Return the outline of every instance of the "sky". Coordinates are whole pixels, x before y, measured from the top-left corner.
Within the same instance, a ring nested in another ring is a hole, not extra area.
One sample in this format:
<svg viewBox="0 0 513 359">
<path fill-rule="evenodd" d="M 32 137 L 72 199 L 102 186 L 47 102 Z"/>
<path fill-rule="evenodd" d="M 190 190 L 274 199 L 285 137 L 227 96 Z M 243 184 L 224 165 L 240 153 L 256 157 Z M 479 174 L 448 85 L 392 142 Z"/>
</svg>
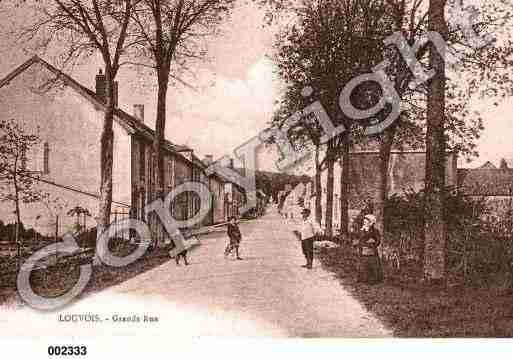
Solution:
<svg viewBox="0 0 513 359">
<path fill-rule="evenodd" d="M 192 147 L 200 158 L 210 153 L 216 158 L 225 155 L 231 155 L 236 147 L 257 134 L 269 124 L 275 105 L 275 100 L 279 97 L 281 84 L 275 73 L 276 69 L 271 60 L 273 42 L 277 27 L 268 27 L 264 21 L 264 12 L 252 3 L 241 0 L 228 21 L 222 26 L 221 35 L 209 41 L 209 61 L 195 65 L 194 77 L 189 81 L 195 89 L 179 86 L 171 88 L 168 92 L 166 137 L 171 141 Z M 480 157 L 469 163 L 460 159 L 460 167 L 476 167 L 488 161 L 498 164 L 501 158 L 513 158 L 513 119 L 511 114 L 513 107 L 513 99 L 508 99 L 497 107 L 492 105 L 492 101 L 475 101 L 474 106 L 481 111 L 484 119 L 485 130 L 478 142 Z M 145 104 L 145 122 L 153 127 L 155 115 L 156 91 L 140 73 L 125 68 L 118 76 L 120 90 L 119 99 L 120 107 L 132 114 L 133 104 Z M 1 41 L 0 46 L 0 79 L 33 54 L 25 52 L 8 41 Z M 102 65 L 99 57 L 94 57 L 73 69 L 72 76 L 87 87 L 94 89 L 94 75 Z M 273 170 L 277 155 L 275 149 L 265 153 L 259 152 L 260 169 Z M 4 24 L 12 20 L 13 14 L 0 13 L 0 23 Z M 21 14 L 15 15 L 21 20 Z"/>
</svg>

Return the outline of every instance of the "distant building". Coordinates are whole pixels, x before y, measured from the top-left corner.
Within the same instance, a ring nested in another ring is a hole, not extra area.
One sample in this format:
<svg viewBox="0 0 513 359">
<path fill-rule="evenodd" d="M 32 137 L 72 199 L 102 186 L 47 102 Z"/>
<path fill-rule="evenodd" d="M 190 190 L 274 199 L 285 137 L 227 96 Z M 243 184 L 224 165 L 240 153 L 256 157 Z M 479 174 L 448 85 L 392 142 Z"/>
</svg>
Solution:
<svg viewBox="0 0 513 359">
<path fill-rule="evenodd" d="M 497 168 L 494 164 L 489 161 L 485 162 L 482 166 L 479 167 L 482 169 L 497 169 Z"/>
<path fill-rule="evenodd" d="M 368 201 L 373 201 L 375 197 L 379 172 L 379 157 L 377 151 L 361 151 L 350 153 L 350 171 L 349 216 L 351 220 L 363 209 Z M 424 188 L 425 170 L 425 152 L 417 151 L 391 151 L 388 175 L 388 194 L 401 194 L 405 191 L 410 190 L 418 191 Z M 341 205 L 340 198 L 340 181 L 341 169 L 340 162 L 335 164 L 334 179 L 333 210 L 333 229 L 340 228 Z M 446 186 L 457 186 L 457 153 L 449 153 L 446 162 Z M 327 194 L 327 169 L 321 173 L 321 194 L 322 216 L 321 225 L 325 226 Z M 312 177 L 312 183 L 307 186 L 307 192 L 311 193 L 309 207 L 313 212 L 315 208 L 315 197 L 320 194 L 315 193 L 315 177 Z"/>
<path fill-rule="evenodd" d="M 211 213 L 212 223 L 215 224 L 225 222 L 227 218 L 225 211 L 226 206 L 225 203 L 226 196 L 225 193 L 225 184 L 228 182 L 222 176 L 216 173 L 214 173 L 209 176 L 209 185 L 212 196 L 212 206 Z"/>
<path fill-rule="evenodd" d="M 458 169 L 458 189 L 465 195 L 475 199 L 484 199 L 486 203 L 489 212 L 486 216 L 487 219 L 496 219 L 510 217 L 513 215 L 513 169 L 481 168 L 474 169 Z"/>
<path fill-rule="evenodd" d="M 509 158 L 502 158 L 500 162 L 500 168 L 505 169 L 513 169 L 513 159 Z"/>
</svg>

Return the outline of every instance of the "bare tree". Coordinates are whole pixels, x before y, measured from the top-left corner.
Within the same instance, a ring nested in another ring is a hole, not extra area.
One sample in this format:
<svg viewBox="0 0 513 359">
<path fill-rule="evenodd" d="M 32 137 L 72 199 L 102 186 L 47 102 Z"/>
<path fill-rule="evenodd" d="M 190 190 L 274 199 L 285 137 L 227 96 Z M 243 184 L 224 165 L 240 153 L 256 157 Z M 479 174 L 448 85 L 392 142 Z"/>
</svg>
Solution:
<svg viewBox="0 0 513 359">
<path fill-rule="evenodd" d="M 115 80 L 121 65 L 121 61 L 128 48 L 133 45 L 128 32 L 133 7 L 137 0 L 50 0 L 39 5 L 40 13 L 40 19 L 22 32 L 25 39 L 34 39 L 38 34 L 43 33 L 47 44 L 57 41 L 66 48 L 63 62 L 64 66 L 96 52 L 100 54 L 104 62 L 105 90 L 104 100 L 106 108 L 101 137 L 101 180 L 99 210 L 98 235 L 110 224 L 112 196 L 113 143 L 114 139 L 113 128 L 114 111 L 116 106 L 115 91 Z"/>
<path fill-rule="evenodd" d="M 11 202 L 14 206 L 14 212 L 16 216 L 16 225 L 15 238 L 18 249 L 18 259 L 19 261 L 21 248 L 20 226 L 22 225 L 21 216 L 21 203 L 31 203 L 40 201 L 49 195 L 37 187 L 38 173 L 36 172 L 27 165 L 27 155 L 40 141 L 36 134 L 28 133 L 17 123 L 13 119 L 0 121 L 0 201 Z"/>
<path fill-rule="evenodd" d="M 191 60 L 202 59 L 205 54 L 203 39 L 215 34 L 217 28 L 224 16 L 228 14 L 234 0 L 144 0 L 139 2 L 132 15 L 133 21 L 132 30 L 136 38 L 137 50 L 131 54 L 136 56 L 131 63 L 137 65 L 153 68 L 157 79 L 158 88 L 157 97 L 157 109 L 153 147 L 154 171 L 154 178 L 151 179 L 154 191 L 150 195 L 154 197 L 161 197 L 164 193 L 164 167 L 162 147 L 165 138 L 166 118 L 166 102 L 170 79 L 188 85 L 181 77 L 181 73 L 188 70 L 187 65 Z"/>
<path fill-rule="evenodd" d="M 320 145 L 316 144 L 315 147 L 315 156 L 314 160 L 315 170 L 315 182 L 314 180 L 315 186 L 314 190 L 315 196 L 315 219 L 320 225 L 322 221 L 322 203 L 321 199 L 322 191 L 321 179 L 320 154 Z"/>
</svg>

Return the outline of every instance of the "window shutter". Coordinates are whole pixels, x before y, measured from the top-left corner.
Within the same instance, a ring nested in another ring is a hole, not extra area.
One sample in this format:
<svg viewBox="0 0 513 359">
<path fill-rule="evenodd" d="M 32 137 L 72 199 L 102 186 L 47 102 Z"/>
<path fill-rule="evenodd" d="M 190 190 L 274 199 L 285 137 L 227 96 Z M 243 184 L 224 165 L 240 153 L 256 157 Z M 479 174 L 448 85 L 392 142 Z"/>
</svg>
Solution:
<svg viewBox="0 0 513 359">
<path fill-rule="evenodd" d="M 43 144 L 37 144 L 28 150 L 26 156 L 26 169 L 30 171 L 41 172 L 43 169 L 43 165 L 42 167 L 43 161 Z"/>
<path fill-rule="evenodd" d="M 43 166 L 42 170 L 43 174 L 49 174 L 50 172 L 50 152 L 49 143 L 47 142 L 46 141 L 43 145 Z"/>
</svg>

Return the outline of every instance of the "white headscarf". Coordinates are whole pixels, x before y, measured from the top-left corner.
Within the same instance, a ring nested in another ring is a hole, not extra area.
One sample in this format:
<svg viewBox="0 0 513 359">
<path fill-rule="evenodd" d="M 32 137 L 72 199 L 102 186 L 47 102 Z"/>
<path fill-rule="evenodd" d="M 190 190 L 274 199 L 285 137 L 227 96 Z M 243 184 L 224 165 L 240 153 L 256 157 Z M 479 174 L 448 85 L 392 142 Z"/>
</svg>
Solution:
<svg viewBox="0 0 513 359">
<path fill-rule="evenodd" d="M 370 222 L 370 226 L 374 225 L 376 222 L 376 218 L 375 216 L 371 214 L 368 214 L 364 216 L 364 218 L 369 220 Z"/>
</svg>

